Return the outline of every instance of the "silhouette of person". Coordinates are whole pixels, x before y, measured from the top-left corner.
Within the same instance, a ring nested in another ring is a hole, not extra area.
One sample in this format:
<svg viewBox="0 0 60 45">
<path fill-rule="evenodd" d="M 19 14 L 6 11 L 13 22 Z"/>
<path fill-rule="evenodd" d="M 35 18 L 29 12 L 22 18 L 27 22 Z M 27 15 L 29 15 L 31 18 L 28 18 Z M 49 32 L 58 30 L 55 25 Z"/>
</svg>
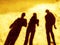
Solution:
<svg viewBox="0 0 60 45">
<path fill-rule="evenodd" d="M 35 31 L 36 26 L 35 28 L 36 23 L 38 26 L 39 24 L 39 20 L 37 18 L 36 13 L 33 13 L 33 15 L 30 20 L 27 28 L 25 40 L 24 45 L 27 45 L 29 37 L 30 35 L 29 45 L 33 45 L 33 40 L 36 29 Z"/>
<path fill-rule="evenodd" d="M 11 29 L 11 30 L 8 35 L 4 45 L 14 45 L 15 42 L 18 37 L 21 30 L 22 26 L 26 26 L 25 27 L 27 26 L 27 21 L 28 20 L 24 19 L 25 13 L 22 13 L 22 14 L 21 18 L 16 19 L 13 24 L 12 23 L 10 27 Z"/>
<path fill-rule="evenodd" d="M 53 14 L 47 9 L 46 12 L 47 13 L 45 17 L 46 23 L 46 32 L 48 45 L 50 45 L 50 41 L 51 43 L 50 38 L 50 33 L 54 44 L 55 45 L 56 45 L 53 32 L 52 29 L 53 25 L 56 30 L 55 22 L 56 20 Z"/>
</svg>

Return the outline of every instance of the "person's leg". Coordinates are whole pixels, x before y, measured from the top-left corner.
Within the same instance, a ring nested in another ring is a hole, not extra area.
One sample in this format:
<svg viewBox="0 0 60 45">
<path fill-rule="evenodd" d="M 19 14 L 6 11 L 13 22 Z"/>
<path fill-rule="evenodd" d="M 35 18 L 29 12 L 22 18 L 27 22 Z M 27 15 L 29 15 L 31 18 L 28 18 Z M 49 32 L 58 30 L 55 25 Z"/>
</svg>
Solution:
<svg viewBox="0 0 60 45">
<path fill-rule="evenodd" d="M 30 40 L 29 45 L 33 45 L 33 40 L 35 32 L 34 30 L 32 33 L 31 31 Z"/>
<path fill-rule="evenodd" d="M 50 45 L 50 37 L 49 32 L 46 32 L 47 38 L 48 45 Z"/>
<path fill-rule="evenodd" d="M 18 36 L 13 36 L 11 39 L 10 45 L 14 45 L 16 40 L 17 40 Z"/>
<path fill-rule="evenodd" d="M 5 45 L 9 45 L 10 42 L 10 38 L 7 38 L 4 44 Z"/>
<path fill-rule="evenodd" d="M 31 32 L 27 31 L 26 33 L 25 42 L 24 40 L 24 45 L 27 45 L 29 36 L 29 33 Z"/>
<path fill-rule="evenodd" d="M 48 45 L 50 45 L 50 35 L 49 34 L 50 30 L 50 26 L 46 24 L 46 33 Z"/>
<path fill-rule="evenodd" d="M 52 31 L 51 32 L 52 39 L 54 43 L 54 45 L 56 45 L 54 35 Z"/>
<path fill-rule="evenodd" d="M 11 41 L 11 33 L 9 33 L 5 42 L 4 45 L 9 45 Z"/>
</svg>

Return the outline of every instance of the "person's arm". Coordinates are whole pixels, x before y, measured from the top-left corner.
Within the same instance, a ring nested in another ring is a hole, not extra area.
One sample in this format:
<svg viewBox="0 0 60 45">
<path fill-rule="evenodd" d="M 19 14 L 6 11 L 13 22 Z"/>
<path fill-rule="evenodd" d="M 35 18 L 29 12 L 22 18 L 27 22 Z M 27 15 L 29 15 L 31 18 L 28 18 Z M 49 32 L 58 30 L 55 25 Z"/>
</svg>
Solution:
<svg viewBox="0 0 60 45">
<path fill-rule="evenodd" d="M 57 29 L 56 25 L 54 23 L 54 28 Z"/>
<path fill-rule="evenodd" d="M 9 28 L 10 28 L 14 27 L 18 20 L 17 18 L 10 26 Z"/>
<path fill-rule="evenodd" d="M 37 18 L 37 26 L 39 26 L 39 20 Z"/>
<path fill-rule="evenodd" d="M 27 24 L 27 20 L 25 19 L 23 23 L 23 27 L 24 25 L 26 28 Z"/>
<path fill-rule="evenodd" d="M 27 20 L 25 20 L 25 28 L 27 25 Z"/>
</svg>

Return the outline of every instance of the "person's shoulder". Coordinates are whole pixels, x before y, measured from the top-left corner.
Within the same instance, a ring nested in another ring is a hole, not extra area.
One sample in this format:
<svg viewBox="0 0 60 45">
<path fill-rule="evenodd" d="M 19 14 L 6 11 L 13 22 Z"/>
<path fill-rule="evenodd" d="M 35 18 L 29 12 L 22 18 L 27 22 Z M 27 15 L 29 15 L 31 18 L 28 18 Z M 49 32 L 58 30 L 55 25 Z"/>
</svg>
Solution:
<svg viewBox="0 0 60 45">
<path fill-rule="evenodd" d="M 23 19 L 26 21 L 27 21 L 27 19 Z"/>
<path fill-rule="evenodd" d="M 16 21 L 20 20 L 20 18 L 17 18 Z"/>
<path fill-rule="evenodd" d="M 51 15 L 54 15 L 52 14 L 54 13 L 50 12 Z"/>
<path fill-rule="evenodd" d="M 18 20 L 22 18 L 17 18 L 17 20 Z"/>
<path fill-rule="evenodd" d="M 44 16 L 47 17 L 47 15 Z"/>
</svg>

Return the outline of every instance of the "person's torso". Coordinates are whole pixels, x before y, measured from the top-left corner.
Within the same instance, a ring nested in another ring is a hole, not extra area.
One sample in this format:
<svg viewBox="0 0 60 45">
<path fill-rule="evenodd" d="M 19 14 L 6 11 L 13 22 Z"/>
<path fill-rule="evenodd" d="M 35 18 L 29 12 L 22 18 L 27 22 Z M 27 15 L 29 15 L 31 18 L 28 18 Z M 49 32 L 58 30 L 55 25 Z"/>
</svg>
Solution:
<svg viewBox="0 0 60 45">
<path fill-rule="evenodd" d="M 25 25 L 26 22 L 27 24 L 26 19 L 24 19 L 18 18 L 16 21 L 15 26 L 12 28 L 18 29 Z"/>
<path fill-rule="evenodd" d="M 53 25 L 55 23 L 55 19 L 53 15 L 50 13 L 51 14 L 47 14 L 45 17 L 46 21 L 46 24 L 51 25 Z"/>
</svg>

